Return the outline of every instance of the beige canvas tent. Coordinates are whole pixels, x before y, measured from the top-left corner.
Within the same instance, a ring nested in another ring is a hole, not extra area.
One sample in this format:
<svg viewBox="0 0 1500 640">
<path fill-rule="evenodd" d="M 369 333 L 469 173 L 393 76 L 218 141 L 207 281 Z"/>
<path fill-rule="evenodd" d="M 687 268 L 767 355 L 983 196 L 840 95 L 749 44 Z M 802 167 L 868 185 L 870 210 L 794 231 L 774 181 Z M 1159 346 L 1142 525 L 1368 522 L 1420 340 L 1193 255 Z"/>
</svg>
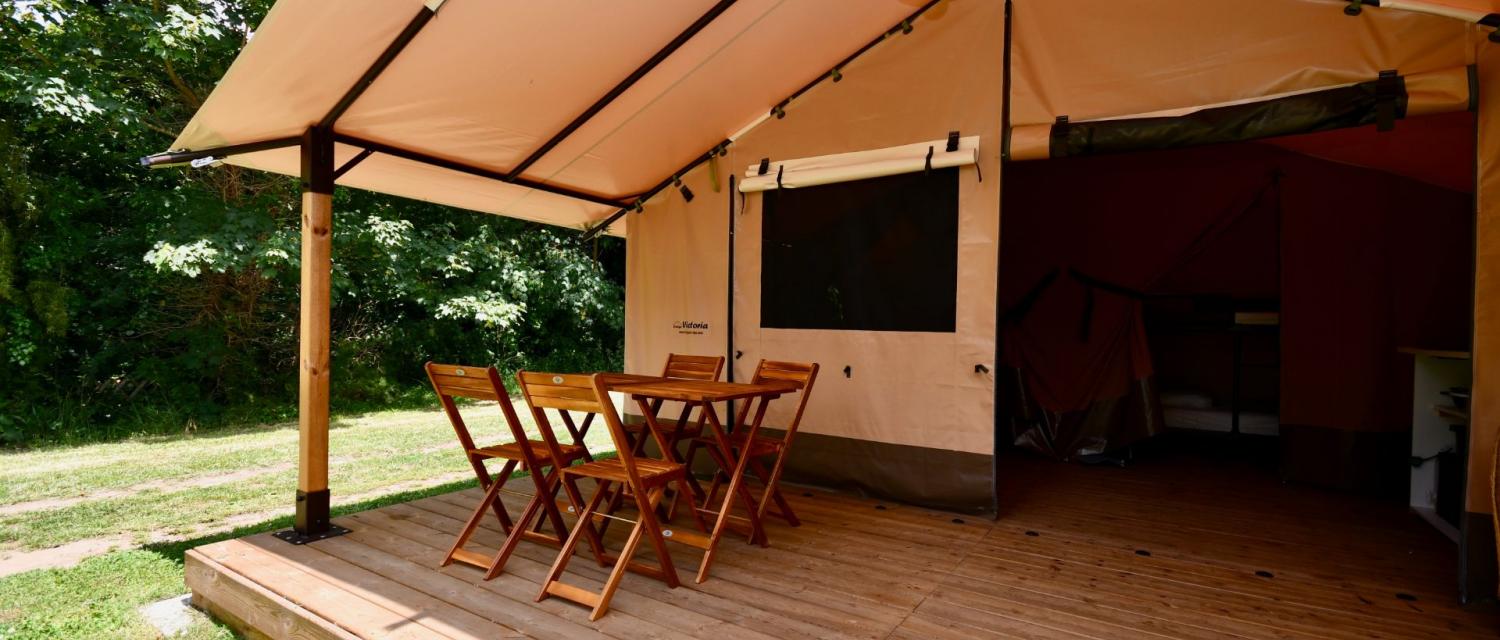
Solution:
<svg viewBox="0 0 1500 640">
<path fill-rule="evenodd" d="M 1281 0 L 1233 4 L 1172 0 L 1105 2 L 1078 0 L 859 0 L 666 0 L 648 3 L 280 0 L 170 151 L 143 159 L 151 167 L 218 161 L 300 177 L 304 180 L 301 448 L 297 530 L 314 538 L 327 530 L 328 292 L 332 187 L 337 184 L 622 237 L 627 241 L 626 369 L 649 371 L 669 353 L 726 354 L 742 380 L 762 357 L 818 361 L 830 374 L 803 421 L 801 478 L 952 509 L 993 509 L 995 455 L 1011 439 L 998 435 L 997 398 L 1001 208 L 1007 162 L 1241 141 L 1348 127 L 1401 128 L 1403 118 L 1476 111 L 1479 152 L 1470 164 L 1475 207 L 1472 351 L 1473 392 L 1464 529 L 1470 571 L 1494 573 L 1494 454 L 1500 423 L 1500 81 L 1500 44 L 1489 40 L 1500 20 L 1500 5 L 1490 0 Z M 951 307 L 939 330 L 824 329 L 768 320 L 766 202 L 800 188 L 953 171 L 951 281 L 929 283 L 950 293 Z"/>
</svg>

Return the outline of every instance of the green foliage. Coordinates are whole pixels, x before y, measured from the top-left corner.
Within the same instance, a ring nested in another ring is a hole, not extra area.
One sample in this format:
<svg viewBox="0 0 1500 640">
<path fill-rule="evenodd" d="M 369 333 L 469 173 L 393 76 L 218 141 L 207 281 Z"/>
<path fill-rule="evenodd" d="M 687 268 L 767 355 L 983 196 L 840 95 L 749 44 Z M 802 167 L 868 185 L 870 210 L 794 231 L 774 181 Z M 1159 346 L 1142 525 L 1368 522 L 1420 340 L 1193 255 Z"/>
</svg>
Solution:
<svg viewBox="0 0 1500 640">
<path fill-rule="evenodd" d="M 167 147 L 210 91 L 271 4 L 270 0 L 112 1 L 27 0 L 10 3 L 0 21 L 0 112 L 0 367 L 0 444 L 92 440 L 288 414 L 295 403 L 300 240 L 297 183 L 291 179 L 225 166 L 193 170 L 146 170 L 135 158 Z M 621 366 L 623 247 L 614 239 L 592 248 L 579 247 L 574 232 L 364 192 L 339 191 L 335 197 L 333 319 L 334 410 L 355 410 L 427 401 L 420 364 L 428 359 L 497 364 L 503 368 L 603 369 Z"/>
<path fill-rule="evenodd" d="M 129 550 L 87 559 L 75 568 L 31 572 L 0 580 L 0 640 L 59 638 L 155 638 L 159 636 L 136 611 L 136 607 L 179 594 L 182 590 L 182 565 L 162 555 L 144 550 Z M 192 638 L 231 638 L 231 634 L 217 627 L 195 629 Z"/>
</svg>

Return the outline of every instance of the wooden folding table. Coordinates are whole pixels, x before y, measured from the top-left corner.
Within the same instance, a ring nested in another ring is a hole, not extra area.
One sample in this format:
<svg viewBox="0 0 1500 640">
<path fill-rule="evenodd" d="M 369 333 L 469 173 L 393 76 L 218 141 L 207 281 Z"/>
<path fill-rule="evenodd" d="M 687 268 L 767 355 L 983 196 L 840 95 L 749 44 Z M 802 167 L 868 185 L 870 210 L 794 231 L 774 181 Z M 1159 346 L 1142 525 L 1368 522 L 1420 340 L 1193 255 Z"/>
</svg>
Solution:
<svg viewBox="0 0 1500 640">
<path fill-rule="evenodd" d="M 674 531 L 672 539 L 677 542 L 701 548 L 705 551 L 696 579 L 699 584 L 705 580 L 719 541 L 729 525 L 736 497 L 745 505 L 749 539 L 765 542 L 765 535 L 757 514 L 757 503 L 743 479 L 750 456 L 736 454 L 714 407 L 715 403 L 746 399 L 755 405 L 754 419 L 749 423 L 746 435 L 753 442 L 770 401 L 782 395 L 798 391 L 795 384 L 779 380 L 753 384 L 699 380 L 669 379 L 640 380 L 621 377 L 610 390 L 632 396 L 652 432 L 662 433 L 651 405 L 654 399 L 696 403 L 701 407 L 719 454 L 734 464 L 723 503 L 719 506 L 714 527 L 708 537 L 686 531 Z M 694 508 L 707 513 L 716 513 L 708 503 Z M 675 451 L 666 454 L 675 457 Z"/>
</svg>

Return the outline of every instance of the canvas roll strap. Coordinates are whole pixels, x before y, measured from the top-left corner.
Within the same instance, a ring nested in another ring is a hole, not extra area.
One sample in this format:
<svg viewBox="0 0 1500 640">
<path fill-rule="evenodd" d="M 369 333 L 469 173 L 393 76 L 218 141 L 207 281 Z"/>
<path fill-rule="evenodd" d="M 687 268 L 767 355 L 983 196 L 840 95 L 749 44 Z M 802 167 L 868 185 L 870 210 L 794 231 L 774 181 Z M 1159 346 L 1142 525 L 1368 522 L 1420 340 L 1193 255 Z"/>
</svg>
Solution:
<svg viewBox="0 0 1500 640">
<path fill-rule="evenodd" d="M 977 165 L 979 136 L 968 136 L 954 139 L 941 139 L 887 148 L 773 162 L 767 158 L 747 167 L 743 180 L 739 181 L 738 188 L 743 194 L 782 188 L 791 189 L 910 173 L 929 172 L 935 169 Z M 954 151 L 946 150 L 952 144 Z"/>
<path fill-rule="evenodd" d="M 1394 129 L 1399 103 L 1405 95 L 1404 83 L 1395 70 L 1382 70 L 1375 83 L 1376 99 L 1375 119 L 1378 131 L 1389 131 Z"/>
<path fill-rule="evenodd" d="M 1014 161 L 1190 147 L 1211 144 L 1238 142 L 1375 124 L 1382 132 L 1394 126 L 1394 121 L 1411 116 L 1463 111 L 1471 108 L 1472 78 L 1467 67 L 1458 67 L 1403 77 L 1392 70 L 1371 81 L 1307 92 L 1203 108 L 1079 122 L 1060 116 L 1055 123 L 1016 126 L 1011 130 L 1009 157 Z"/>
<path fill-rule="evenodd" d="M 1362 15 L 1361 7 L 1365 6 L 1407 11 L 1441 16 L 1484 25 L 1485 16 L 1490 15 L 1481 0 L 1477 1 L 1435 2 L 1420 0 L 1351 0 L 1344 10 L 1345 15 L 1354 16 Z M 1463 6 L 1470 3 L 1474 6 Z"/>
</svg>

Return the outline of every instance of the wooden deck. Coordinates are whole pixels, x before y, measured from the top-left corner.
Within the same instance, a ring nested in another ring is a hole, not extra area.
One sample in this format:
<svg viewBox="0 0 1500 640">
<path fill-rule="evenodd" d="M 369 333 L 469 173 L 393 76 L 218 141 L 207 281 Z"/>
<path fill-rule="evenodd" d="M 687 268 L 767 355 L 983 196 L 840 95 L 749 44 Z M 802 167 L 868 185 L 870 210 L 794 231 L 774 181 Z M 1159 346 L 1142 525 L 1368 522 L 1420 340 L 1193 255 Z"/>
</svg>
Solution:
<svg viewBox="0 0 1500 640">
<path fill-rule="evenodd" d="M 339 520 L 354 533 L 299 548 L 262 535 L 200 547 L 187 556 L 187 581 L 198 603 L 228 621 L 273 637 L 332 638 L 608 637 L 822 638 L 1496 638 L 1500 622 L 1493 608 L 1461 608 L 1455 604 L 1455 549 L 1450 542 L 1398 506 L 1285 486 L 1265 472 L 1198 462 L 1143 463 L 1129 469 L 1093 468 L 1004 458 L 1002 517 L 994 521 L 794 488 L 787 493 L 805 524 L 795 529 L 773 523 L 769 550 L 730 539 L 707 584 L 690 584 L 697 550 L 671 545 L 686 584 L 676 590 L 642 576 L 627 576 L 608 616 L 589 624 L 585 609 L 557 599 L 533 602 L 554 549 L 523 543 L 502 577 L 484 583 L 478 570 L 460 565 L 436 567 L 479 493 L 466 491 L 384 508 Z M 605 573 L 582 555 L 568 568 L 573 580 L 596 587 Z M 493 526 L 475 539 L 492 550 L 501 538 Z"/>
</svg>

